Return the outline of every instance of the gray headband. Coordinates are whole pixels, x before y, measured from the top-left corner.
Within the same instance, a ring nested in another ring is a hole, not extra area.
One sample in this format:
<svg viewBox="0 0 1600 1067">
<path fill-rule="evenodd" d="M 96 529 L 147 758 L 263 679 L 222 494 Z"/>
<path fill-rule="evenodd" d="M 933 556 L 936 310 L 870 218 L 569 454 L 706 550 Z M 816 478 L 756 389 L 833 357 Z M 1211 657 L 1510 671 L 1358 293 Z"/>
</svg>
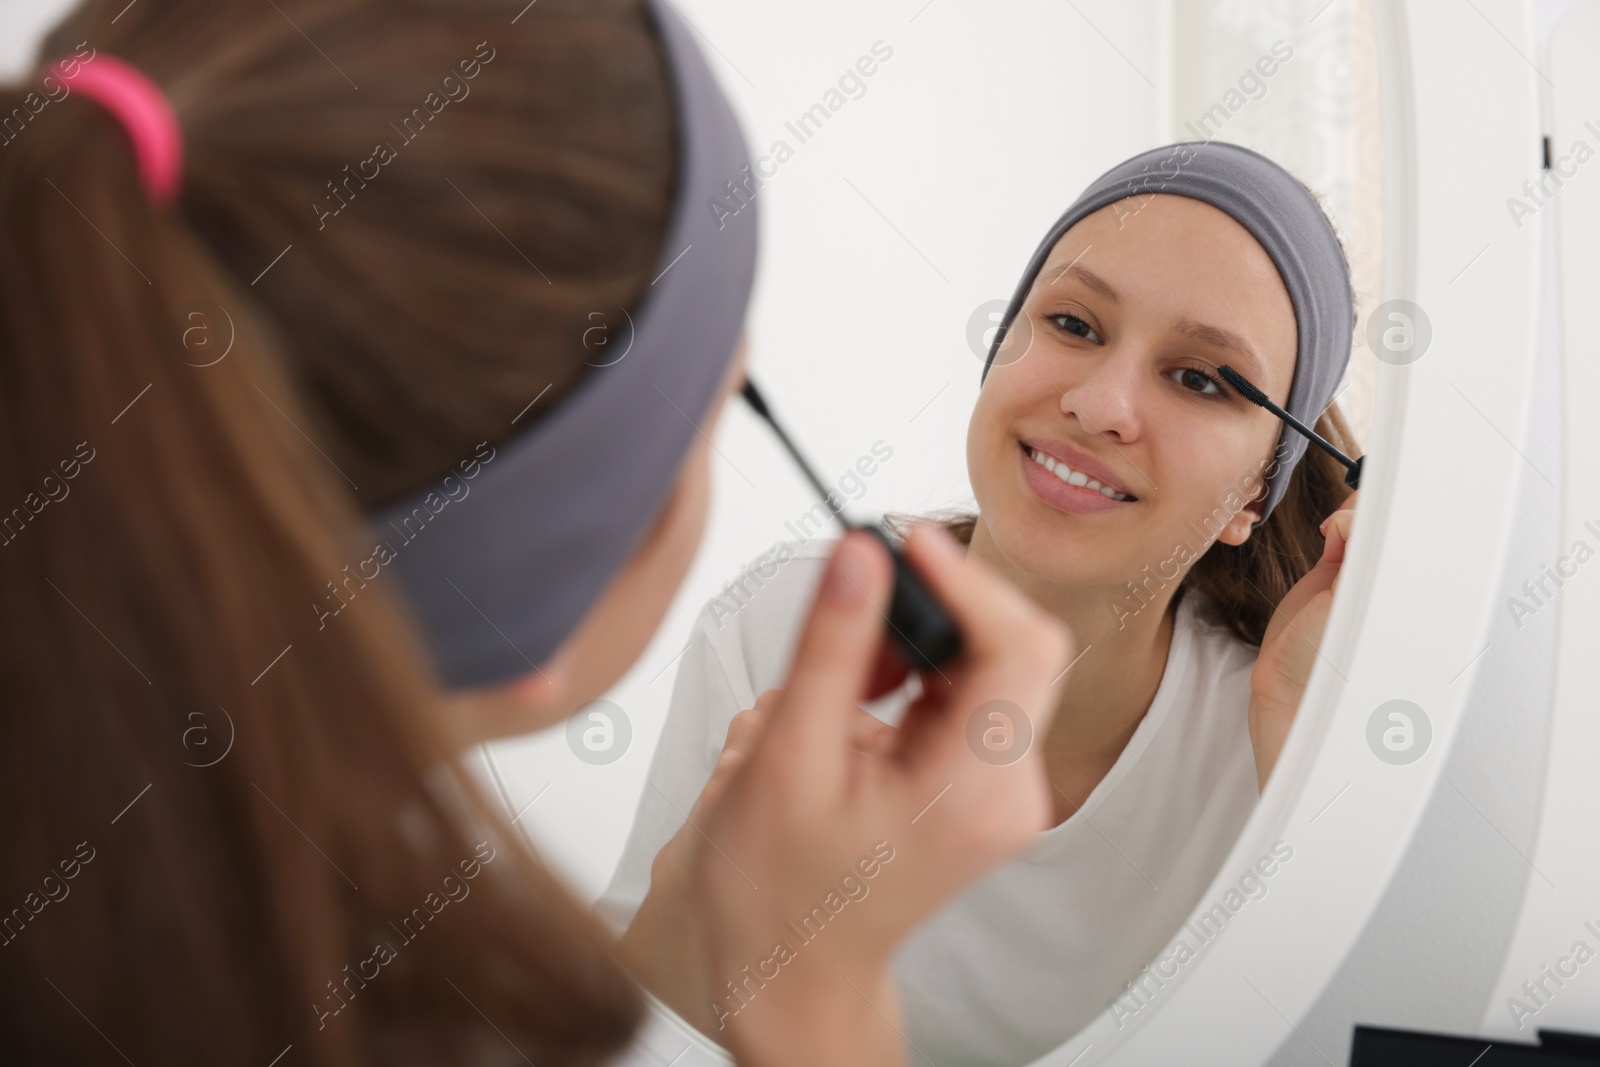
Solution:
<svg viewBox="0 0 1600 1067">
<path fill-rule="evenodd" d="M 1175 143 L 1139 154 L 1109 170 L 1089 186 L 1049 231 L 1030 260 L 991 344 L 983 373 L 984 379 L 1006 333 L 1054 246 L 1072 225 L 1097 210 L 1124 198 L 1159 193 L 1181 195 L 1212 204 L 1238 221 L 1270 255 L 1289 293 L 1297 324 L 1297 358 L 1285 410 L 1312 428 L 1331 401 L 1348 363 L 1354 328 L 1354 313 L 1347 266 L 1336 236 L 1319 206 L 1303 186 L 1281 166 L 1257 152 L 1225 141 Z M 1263 523 L 1284 495 L 1292 472 L 1307 448 L 1308 440 L 1281 423 L 1263 514 L 1254 526 Z"/>
<path fill-rule="evenodd" d="M 666 2 L 649 2 L 674 85 L 679 152 L 675 207 L 649 289 L 622 322 L 611 321 L 603 358 L 559 405 L 526 431 L 440 479 L 442 484 L 368 517 L 369 533 L 390 547 L 386 568 L 395 571 L 444 685 L 456 688 L 504 683 L 549 660 L 628 559 L 661 510 L 731 362 L 751 294 L 757 251 L 755 205 L 734 192 L 736 181 L 748 190 L 748 151 L 735 116 L 685 25 Z"/>
</svg>

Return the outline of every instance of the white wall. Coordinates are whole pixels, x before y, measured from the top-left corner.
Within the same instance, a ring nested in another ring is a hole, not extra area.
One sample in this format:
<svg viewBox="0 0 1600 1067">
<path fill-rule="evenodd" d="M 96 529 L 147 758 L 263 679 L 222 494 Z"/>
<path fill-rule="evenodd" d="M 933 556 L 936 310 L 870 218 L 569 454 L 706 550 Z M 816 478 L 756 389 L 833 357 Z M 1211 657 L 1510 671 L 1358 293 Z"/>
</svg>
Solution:
<svg viewBox="0 0 1600 1067">
<path fill-rule="evenodd" d="M 11 79 L 24 77 L 28 73 L 40 38 L 66 14 L 77 6 L 77 0 L 29 0 L 28 4 L 17 0 L 5 0 L 0 6 L 0 78 Z"/>
</svg>

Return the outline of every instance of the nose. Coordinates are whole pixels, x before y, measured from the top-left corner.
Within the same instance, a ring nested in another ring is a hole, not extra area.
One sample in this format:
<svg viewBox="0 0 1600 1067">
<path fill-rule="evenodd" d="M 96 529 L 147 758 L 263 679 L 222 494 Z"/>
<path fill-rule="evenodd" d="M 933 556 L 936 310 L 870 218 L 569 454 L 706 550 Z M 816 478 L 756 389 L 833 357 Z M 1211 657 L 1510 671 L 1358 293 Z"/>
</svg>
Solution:
<svg viewBox="0 0 1600 1067">
<path fill-rule="evenodd" d="M 1127 443 L 1137 439 L 1141 432 L 1138 400 L 1142 382 L 1144 359 L 1131 345 L 1109 350 L 1100 358 L 1088 364 L 1085 371 L 1061 392 L 1060 409 L 1064 415 L 1077 419 L 1087 433 L 1108 435 L 1119 443 Z"/>
</svg>

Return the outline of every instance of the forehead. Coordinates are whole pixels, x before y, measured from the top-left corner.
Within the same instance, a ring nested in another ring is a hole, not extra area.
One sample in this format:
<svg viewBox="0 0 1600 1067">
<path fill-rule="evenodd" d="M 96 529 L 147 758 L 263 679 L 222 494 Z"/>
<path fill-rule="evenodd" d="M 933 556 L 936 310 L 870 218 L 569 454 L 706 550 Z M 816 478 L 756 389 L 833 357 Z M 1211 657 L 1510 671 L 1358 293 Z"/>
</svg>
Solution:
<svg viewBox="0 0 1600 1067">
<path fill-rule="evenodd" d="M 1273 379 L 1286 385 L 1293 371 L 1297 334 L 1292 303 L 1284 283 L 1268 253 L 1240 223 L 1221 210 L 1200 200 L 1172 194 L 1156 194 L 1117 201 L 1079 220 L 1056 242 L 1031 289 L 1030 302 L 1069 291 L 1089 295 L 1098 302 L 1093 310 L 1162 331 L 1181 321 L 1198 322 L 1244 336 L 1268 365 Z M 1119 299 L 1113 301 L 1093 280 L 1107 282 Z"/>
</svg>

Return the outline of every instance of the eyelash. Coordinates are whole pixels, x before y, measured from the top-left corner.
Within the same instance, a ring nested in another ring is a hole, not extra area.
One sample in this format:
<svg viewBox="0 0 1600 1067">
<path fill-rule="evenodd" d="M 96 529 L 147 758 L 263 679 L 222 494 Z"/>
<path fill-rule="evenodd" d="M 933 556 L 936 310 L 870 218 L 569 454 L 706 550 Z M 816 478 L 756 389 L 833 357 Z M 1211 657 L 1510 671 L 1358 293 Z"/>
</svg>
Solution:
<svg viewBox="0 0 1600 1067">
<path fill-rule="evenodd" d="M 1202 364 L 1188 364 L 1176 369 L 1195 372 L 1218 390 L 1214 393 L 1196 392 L 1192 390 L 1184 390 L 1205 399 L 1227 399 L 1228 393 L 1226 385 L 1220 378 L 1213 374 L 1207 366 Z M 1053 324 L 1055 320 L 1068 319 L 1081 323 L 1092 330 L 1088 323 L 1079 317 L 1068 313 L 1052 313 L 1044 317 Z M 1068 330 L 1063 326 L 1056 327 L 1074 337 L 1083 339 L 1083 335 Z"/>
</svg>

